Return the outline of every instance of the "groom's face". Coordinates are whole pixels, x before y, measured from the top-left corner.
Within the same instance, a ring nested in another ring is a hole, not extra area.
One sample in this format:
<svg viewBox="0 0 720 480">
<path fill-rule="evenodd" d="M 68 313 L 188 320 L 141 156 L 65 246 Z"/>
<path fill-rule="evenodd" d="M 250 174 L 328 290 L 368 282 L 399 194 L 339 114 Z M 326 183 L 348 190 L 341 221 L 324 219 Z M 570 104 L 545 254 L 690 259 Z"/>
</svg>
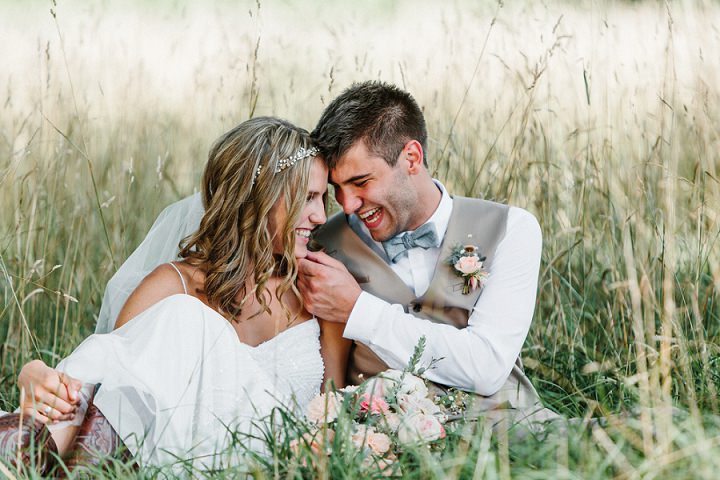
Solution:
<svg viewBox="0 0 720 480">
<path fill-rule="evenodd" d="M 336 199 L 347 215 L 356 214 L 368 229 L 373 239 L 377 241 L 385 241 L 399 233 L 416 227 L 414 220 L 418 205 L 418 194 L 407 170 L 407 164 L 402 159 L 404 151 L 396 164 L 393 168 L 382 158 L 370 152 L 363 141 L 358 141 L 339 159 L 335 167 L 330 173 L 330 180 L 335 189 Z"/>
</svg>

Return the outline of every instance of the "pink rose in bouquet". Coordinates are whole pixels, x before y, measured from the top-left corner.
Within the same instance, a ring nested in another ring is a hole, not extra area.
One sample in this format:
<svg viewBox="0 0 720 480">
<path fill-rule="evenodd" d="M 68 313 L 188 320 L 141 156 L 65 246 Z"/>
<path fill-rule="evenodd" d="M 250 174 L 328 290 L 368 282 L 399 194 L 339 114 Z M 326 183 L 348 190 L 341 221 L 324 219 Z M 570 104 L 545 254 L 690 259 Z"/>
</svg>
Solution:
<svg viewBox="0 0 720 480">
<path fill-rule="evenodd" d="M 354 446 L 358 449 L 363 449 L 366 443 L 367 438 L 370 432 L 375 430 L 373 428 L 363 424 L 352 425 L 354 426 L 351 436 L 351 440 Z"/>
<path fill-rule="evenodd" d="M 297 455 L 301 451 L 301 446 L 308 446 L 312 452 L 317 455 L 323 453 L 329 454 L 330 446 L 335 436 L 335 432 L 331 429 L 327 429 L 325 430 L 317 430 L 313 432 L 307 432 L 302 435 L 301 438 L 293 439 L 289 445 L 290 449 Z"/>
<path fill-rule="evenodd" d="M 390 450 L 392 443 L 390 437 L 383 433 L 376 431 L 374 427 L 370 427 L 366 425 L 358 424 L 356 427 L 351 437 L 351 439 L 356 448 L 363 450 L 364 449 L 369 449 L 373 454 L 381 456 Z"/>
<path fill-rule="evenodd" d="M 326 394 L 321 394 L 315 397 L 308 405 L 306 411 L 306 415 L 309 420 L 314 423 L 331 422 L 337 418 L 342 406 L 342 396 L 335 392 L 331 392 Z"/>
<path fill-rule="evenodd" d="M 372 395 L 367 392 L 360 394 L 360 413 L 381 414 L 386 414 L 389 410 L 389 406 L 386 400 L 382 396 L 376 395 Z"/>
<path fill-rule="evenodd" d="M 371 449 L 374 454 L 378 455 L 382 455 L 389 451 L 391 445 L 391 441 L 389 436 L 383 433 L 378 432 L 374 432 L 368 436 L 367 441 L 367 446 Z"/>
</svg>

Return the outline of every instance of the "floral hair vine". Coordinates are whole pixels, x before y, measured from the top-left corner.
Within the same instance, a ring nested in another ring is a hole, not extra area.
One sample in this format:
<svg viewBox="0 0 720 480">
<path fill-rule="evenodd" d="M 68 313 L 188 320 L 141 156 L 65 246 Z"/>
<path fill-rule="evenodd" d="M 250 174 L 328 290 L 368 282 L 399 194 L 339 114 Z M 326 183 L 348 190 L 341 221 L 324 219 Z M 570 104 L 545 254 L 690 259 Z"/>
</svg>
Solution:
<svg viewBox="0 0 720 480">
<path fill-rule="evenodd" d="M 458 244 L 452 249 L 451 254 L 446 260 L 447 264 L 451 265 L 456 275 L 462 277 L 464 281 L 463 286 L 462 293 L 466 295 L 480 287 L 482 287 L 488 277 L 488 273 L 484 268 L 483 263 L 487 257 L 481 256 L 478 252 L 478 247 L 471 245 L 462 245 Z"/>
<path fill-rule="evenodd" d="M 319 149 L 316 147 L 311 147 L 307 149 L 301 146 L 292 156 L 279 160 L 273 173 L 279 173 L 288 168 L 292 167 L 299 161 L 309 157 L 314 157 L 319 153 Z M 254 185 L 262 170 L 263 165 L 259 164 L 255 172 L 252 180 L 251 189 Z"/>
</svg>

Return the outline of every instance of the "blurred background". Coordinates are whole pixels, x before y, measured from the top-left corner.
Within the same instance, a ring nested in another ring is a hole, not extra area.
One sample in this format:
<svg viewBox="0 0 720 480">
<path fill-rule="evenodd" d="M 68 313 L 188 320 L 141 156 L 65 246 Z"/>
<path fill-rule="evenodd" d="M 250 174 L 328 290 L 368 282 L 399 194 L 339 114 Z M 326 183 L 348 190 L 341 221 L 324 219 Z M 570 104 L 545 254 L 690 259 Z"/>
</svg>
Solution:
<svg viewBox="0 0 720 480">
<path fill-rule="evenodd" d="M 712 474 L 720 461 L 711 455 L 718 407 L 720 301 L 720 211 L 720 3 L 713 1 L 443 1 L 292 2 L 288 1 L 167 2 L 0 1 L 0 284 L 3 302 L 0 312 L 0 408 L 11 409 L 18 398 L 13 381 L 22 363 L 38 356 L 53 364 L 92 331 L 106 281 L 139 242 L 161 209 L 197 189 L 209 146 L 221 133 L 252 116 L 275 114 L 311 130 L 325 104 L 353 82 L 379 78 L 408 90 L 423 108 L 428 125 L 430 170 L 454 193 L 510 203 L 530 210 L 540 221 L 545 239 L 538 308 L 522 357 L 546 404 L 567 416 L 602 416 L 623 411 L 642 411 L 640 433 L 596 439 L 574 462 L 578 470 L 599 468 L 600 475 L 666 473 L 681 461 L 689 471 Z M 512 456 L 515 468 L 549 461 L 526 454 Z M 670 405 L 688 413 L 693 422 L 679 424 L 669 412 Z M 678 449 L 708 441 L 690 455 L 677 454 Z M 626 462 L 606 458 L 614 444 Z"/>
</svg>

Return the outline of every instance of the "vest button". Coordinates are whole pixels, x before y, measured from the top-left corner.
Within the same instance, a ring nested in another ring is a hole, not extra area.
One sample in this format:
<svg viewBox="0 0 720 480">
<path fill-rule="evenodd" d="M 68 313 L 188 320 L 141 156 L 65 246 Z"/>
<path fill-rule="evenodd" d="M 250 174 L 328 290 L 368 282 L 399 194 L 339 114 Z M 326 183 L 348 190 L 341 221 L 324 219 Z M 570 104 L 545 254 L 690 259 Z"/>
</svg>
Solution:
<svg viewBox="0 0 720 480">
<path fill-rule="evenodd" d="M 422 310 L 422 306 L 419 304 L 414 304 L 412 308 L 414 312 L 420 312 Z"/>
</svg>

